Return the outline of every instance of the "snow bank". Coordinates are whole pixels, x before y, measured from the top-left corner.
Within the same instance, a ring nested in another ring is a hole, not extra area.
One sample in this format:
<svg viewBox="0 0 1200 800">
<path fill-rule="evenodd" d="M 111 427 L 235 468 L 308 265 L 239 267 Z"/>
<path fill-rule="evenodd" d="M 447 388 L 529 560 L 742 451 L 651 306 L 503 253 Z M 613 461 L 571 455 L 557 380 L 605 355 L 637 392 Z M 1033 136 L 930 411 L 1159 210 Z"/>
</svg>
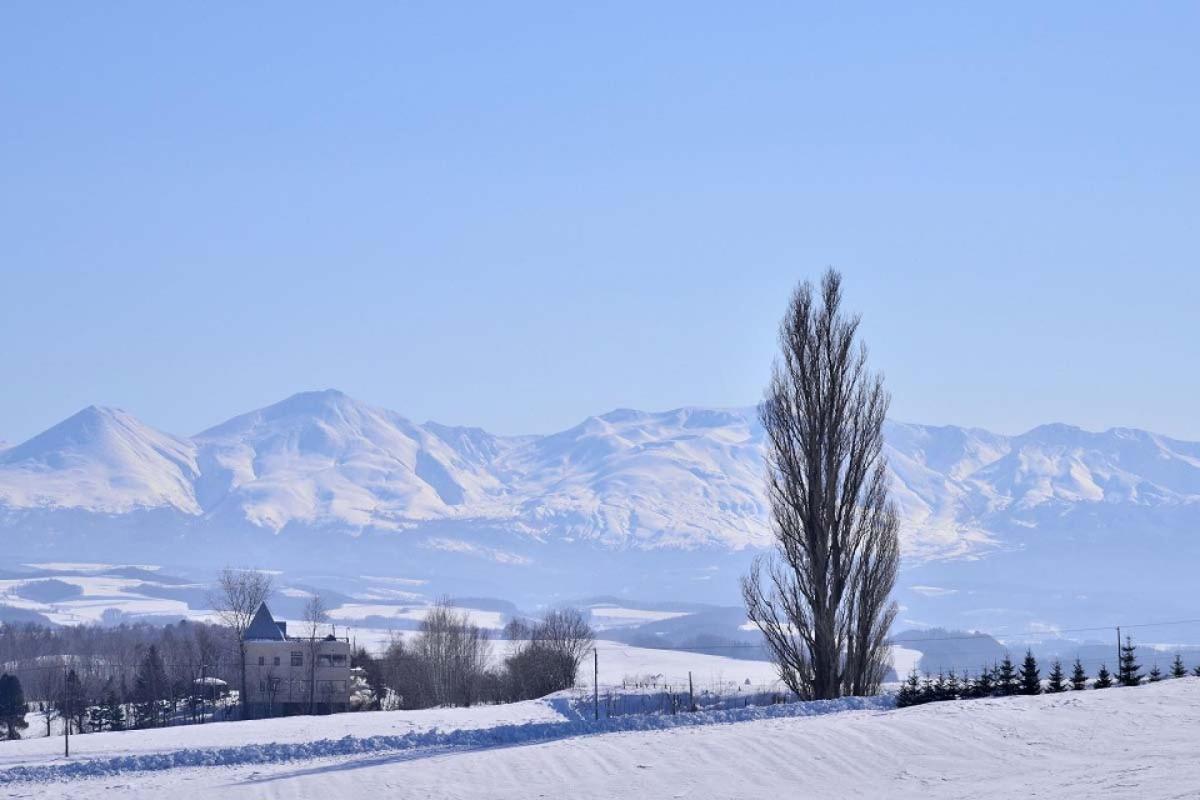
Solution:
<svg viewBox="0 0 1200 800">
<path fill-rule="evenodd" d="M 293 743 L 271 743 L 223 748 L 190 748 L 158 753 L 142 754 L 36 766 L 18 766 L 0 770 L 0 785 L 21 782 L 39 782 L 114 775 L 129 772 L 168 770 L 187 767 L 262 764 L 382 752 L 395 752 L 460 748 L 483 748 L 540 742 L 593 734 L 652 731 L 763 720 L 815 716 L 855 710 L 879 711 L 894 708 L 895 702 L 890 696 L 795 703 L 669 716 L 631 716 L 597 721 L 577 720 L 564 722 L 511 724 L 479 729 L 435 730 L 367 737 L 346 736 L 342 738 Z"/>
</svg>

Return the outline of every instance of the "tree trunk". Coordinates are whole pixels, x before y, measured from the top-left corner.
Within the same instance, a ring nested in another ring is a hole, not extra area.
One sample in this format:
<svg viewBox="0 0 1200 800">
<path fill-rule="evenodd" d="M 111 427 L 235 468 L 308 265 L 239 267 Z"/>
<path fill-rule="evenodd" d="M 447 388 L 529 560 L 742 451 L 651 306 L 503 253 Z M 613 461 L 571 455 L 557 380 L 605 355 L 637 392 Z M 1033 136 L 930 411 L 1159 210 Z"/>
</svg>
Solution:
<svg viewBox="0 0 1200 800">
<path fill-rule="evenodd" d="M 239 645 L 240 671 L 240 695 L 239 700 L 241 707 L 241 716 L 243 720 L 249 719 L 249 709 L 248 698 L 246 689 L 247 677 L 247 658 L 245 642 L 241 641 Z"/>
</svg>

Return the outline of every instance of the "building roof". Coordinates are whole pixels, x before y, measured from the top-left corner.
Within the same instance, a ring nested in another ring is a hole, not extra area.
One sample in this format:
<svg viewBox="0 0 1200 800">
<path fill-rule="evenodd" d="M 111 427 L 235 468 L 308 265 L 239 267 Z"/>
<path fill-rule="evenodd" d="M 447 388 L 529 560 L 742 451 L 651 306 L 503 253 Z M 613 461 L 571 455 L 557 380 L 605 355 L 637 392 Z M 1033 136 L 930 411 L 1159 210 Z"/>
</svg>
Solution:
<svg viewBox="0 0 1200 800">
<path fill-rule="evenodd" d="M 260 640 L 285 641 L 287 637 L 283 625 L 274 620 L 266 604 L 262 603 L 257 610 L 250 625 L 246 631 L 245 640 Z"/>
</svg>

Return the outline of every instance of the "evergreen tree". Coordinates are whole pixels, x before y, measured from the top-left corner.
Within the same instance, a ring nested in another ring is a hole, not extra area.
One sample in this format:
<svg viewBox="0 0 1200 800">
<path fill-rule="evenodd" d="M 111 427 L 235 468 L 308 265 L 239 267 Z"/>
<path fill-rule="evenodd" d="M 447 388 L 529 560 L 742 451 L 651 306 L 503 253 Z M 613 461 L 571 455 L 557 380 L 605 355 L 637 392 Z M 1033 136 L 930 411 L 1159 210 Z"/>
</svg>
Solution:
<svg viewBox="0 0 1200 800">
<path fill-rule="evenodd" d="M 980 672 L 979 676 L 975 683 L 973 695 L 976 697 L 989 697 L 993 695 L 995 690 L 995 686 L 993 680 L 993 671 L 985 666 Z"/>
<path fill-rule="evenodd" d="M 1066 691 L 1067 687 L 1065 680 L 1065 675 L 1060 660 L 1055 659 L 1052 664 L 1052 669 L 1048 677 L 1048 683 L 1046 691 L 1050 693 L 1060 693 Z"/>
<path fill-rule="evenodd" d="M 947 685 L 945 676 L 943 672 L 939 672 L 936 680 L 933 685 L 933 693 L 935 701 L 943 701 L 947 699 Z"/>
<path fill-rule="evenodd" d="M 1098 672 L 1097 677 L 1093 685 L 1093 689 L 1103 689 L 1110 688 L 1113 684 L 1112 677 L 1105 665 L 1102 664 Z"/>
<path fill-rule="evenodd" d="M 958 677 L 952 668 L 948 674 L 946 685 L 946 699 L 951 700 L 959 699 L 962 692 L 962 685 Z"/>
<path fill-rule="evenodd" d="M 109 678 L 96 704 L 89 709 L 89 724 L 93 733 L 108 730 L 124 730 L 124 712 L 118 699 L 113 679 Z"/>
<path fill-rule="evenodd" d="M 999 666 L 995 679 L 998 695 L 1007 696 L 1015 694 L 1018 688 L 1017 673 L 1014 665 L 1007 653 Z"/>
<path fill-rule="evenodd" d="M 905 707 L 915 705 L 921 703 L 921 688 L 920 679 L 915 666 L 914 666 L 905 682 L 902 684 L 897 694 L 897 707 Z"/>
<path fill-rule="evenodd" d="M 1073 690 L 1081 690 L 1086 689 L 1087 675 L 1079 658 L 1077 658 L 1074 663 L 1071 679 L 1071 685 Z"/>
<path fill-rule="evenodd" d="M 1200 663 L 1194 667 L 1192 671 L 1192 675 L 1196 677 L 1200 677 Z"/>
<path fill-rule="evenodd" d="M 1119 683 L 1123 686 L 1135 686 L 1140 685 L 1142 677 L 1140 673 L 1140 667 L 1136 659 L 1136 646 L 1132 645 L 1131 637 L 1127 636 L 1125 644 L 1121 646 L 1118 679 Z"/>
<path fill-rule="evenodd" d="M 1040 671 L 1035 658 L 1032 653 L 1031 649 L 1028 649 L 1020 671 L 1019 693 L 1025 695 L 1036 695 L 1041 693 Z"/>
<path fill-rule="evenodd" d="M 17 676 L 6 673 L 0 675 L 0 725 L 4 726 L 4 737 L 9 740 L 20 740 L 20 731 L 28 727 L 26 719 L 27 707 L 22 686 Z"/>
<path fill-rule="evenodd" d="M 163 662 L 155 645 L 150 645 L 135 678 L 135 714 L 137 727 L 148 727 L 160 725 L 162 713 L 162 701 L 168 689 L 168 679 Z"/>
<path fill-rule="evenodd" d="M 108 721 L 108 717 L 103 703 L 90 707 L 88 711 L 89 721 L 89 727 L 91 732 L 102 732 L 107 729 Z"/>
<path fill-rule="evenodd" d="M 115 692 L 110 692 L 106 697 L 104 703 L 108 716 L 108 725 L 110 730 L 115 731 L 120 731 L 125 730 L 126 724 L 123 704 Z"/>
<path fill-rule="evenodd" d="M 84 692 L 83 685 L 76 671 L 72 667 L 68 672 L 61 690 L 61 694 L 58 704 L 59 713 L 64 720 L 64 725 L 70 725 L 73 721 L 75 731 L 82 733 L 88 716 L 87 712 L 88 704 Z"/>
<path fill-rule="evenodd" d="M 1187 674 L 1186 668 L 1182 660 L 1181 656 L 1177 653 L 1172 663 L 1171 670 L 1171 678 L 1181 678 L 1186 676 Z"/>
<path fill-rule="evenodd" d="M 938 699 L 937 694 L 933 680 L 930 676 L 926 675 L 922 681 L 919 702 L 924 703 L 934 702 Z"/>
<path fill-rule="evenodd" d="M 1157 664 L 1154 664 L 1151 669 L 1148 675 L 1149 682 L 1158 682 L 1162 681 L 1164 677 Z"/>
</svg>

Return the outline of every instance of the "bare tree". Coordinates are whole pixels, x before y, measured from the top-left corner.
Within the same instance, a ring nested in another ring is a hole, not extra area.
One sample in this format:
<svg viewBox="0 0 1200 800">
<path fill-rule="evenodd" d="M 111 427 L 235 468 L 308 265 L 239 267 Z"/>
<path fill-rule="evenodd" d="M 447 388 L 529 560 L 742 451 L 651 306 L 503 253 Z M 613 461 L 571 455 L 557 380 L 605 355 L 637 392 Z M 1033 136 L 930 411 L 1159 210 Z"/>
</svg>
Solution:
<svg viewBox="0 0 1200 800">
<path fill-rule="evenodd" d="M 430 608 L 420 626 L 420 632 L 413 642 L 412 651 L 427 683 L 420 690 L 433 701 L 427 705 L 453 705 L 470 706 L 479 700 L 490 660 L 491 646 L 487 631 L 471 623 L 468 612 L 457 612 L 448 600 L 442 599 Z"/>
<path fill-rule="evenodd" d="M 60 710 L 55 701 L 62 693 L 62 682 L 65 675 L 64 663 L 61 659 L 57 658 L 52 661 L 48 660 L 43 661 L 41 669 L 34 673 L 38 676 L 37 692 L 39 698 L 42 702 L 47 737 L 51 736 L 51 723 Z"/>
<path fill-rule="evenodd" d="M 317 663 L 320 647 L 320 635 L 322 627 L 329 622 L 328 609 L 322 597 L 318 594 L 314 594 L 306 602 L 303 615 L 307 637 L 307 659 L 309 675 L 308 687 L 309 691 L 309 714 L 315 714 Z"/>
<path fill-rule="evenodd" d="M 888 665 L 887 634 L 897 609 L 889 600 L 898 567 L 897 515 L 888 497 L 882 429 L 889 403 L 881 378 L 868 370 L 866 347 L 856 339 L 860 318 L 841 314 L 841 275 L 830 269 L 823 278 L 818 299 L 808 281 L 797 287 L 779 331 L 781 351 L 759 411 L 767 442 L 767 492 L 777 546 L 771 557 L 757 559 L 741 585 L 749 617 L 763 634 L 779 668 L 782 680 L 801 697 L 817 699 L 876 692 Z"/>
<path fill-rule="evenodd" d="M 278 696 L 282 686 L 282 680 L 278 675 L 274 667 L 269 667 L 264 675 L 260 672 L 260 693 L 266 698 L 267 706 L 267 716 L 272 719 L 275 715 L 275 707 Z"/>
<path fill-rule="evenodd" d="M 574 686 L 582 659 L 594 647 L 595 635 L 593 630 L 582 613 L 576 608 L 565 608 L 550 611 L 546 614 L 540 627 L 541 638 L 553 652 L 560 656 L 562 669 L 561 680 L 566 687 Z"/>
<path fill-rule="evenodd" d="M 505 661 L 505 692 L 507 699 L 518 700 L 534 698 L 575 686 L 581 661 L 594 645 L 594 632 L 581 612 L 573 608 L 550 610 L 541 620 L 533 623 L 518 618 L 506 625 L 505 636 L 510 643 L 510 649 Z"/>
<path fill-rule="evenodd" d="M 217 588 L 210 599 L 220 621 L 233 632 L 238 652 L 240 670 L 239 697 L 243 719 L 248 718 L 248 703 L 246 689 L 247 666 L 246 651 L 246 633 L 258 608 L 268 599 L 274 588 L 272 576 L 255 570 L 225 568 L 219 575 Z"/>
</svg>

